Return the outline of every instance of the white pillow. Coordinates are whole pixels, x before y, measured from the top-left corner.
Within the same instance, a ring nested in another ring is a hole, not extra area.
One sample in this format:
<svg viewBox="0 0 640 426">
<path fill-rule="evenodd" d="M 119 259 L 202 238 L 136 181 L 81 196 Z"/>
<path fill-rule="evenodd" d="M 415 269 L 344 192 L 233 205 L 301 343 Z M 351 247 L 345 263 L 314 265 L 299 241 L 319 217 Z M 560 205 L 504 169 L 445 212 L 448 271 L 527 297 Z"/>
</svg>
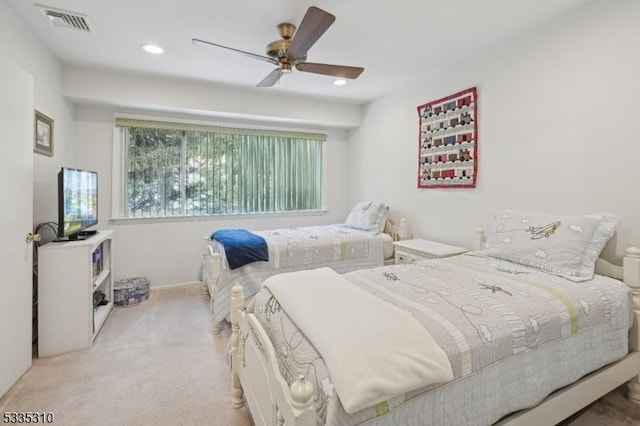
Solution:
<svg viewBox="0 0 640 426">
<path fill-rule="evenodd" d="M 373 201 L 366 202 L 360 202 L 356 204 L 345 221 L 345 226 L 366 231 L 378 233 L 382 232 L 386 221 L 387 209 L 384 203 Z"/>
<path fill-rule="evenodd" d="M 486 250 L 487 255 L 534 267 L 553 274 L 561 276 L 573 281 L 585 281 L 593 278 L 596 260 L 612 235 L 619 220 L 617 216 L 606 212 L 587 215 L 571 216 L 547 215 L 506 210 L 496 214 L 494 226 L 488 238 Z"/>
</svg>

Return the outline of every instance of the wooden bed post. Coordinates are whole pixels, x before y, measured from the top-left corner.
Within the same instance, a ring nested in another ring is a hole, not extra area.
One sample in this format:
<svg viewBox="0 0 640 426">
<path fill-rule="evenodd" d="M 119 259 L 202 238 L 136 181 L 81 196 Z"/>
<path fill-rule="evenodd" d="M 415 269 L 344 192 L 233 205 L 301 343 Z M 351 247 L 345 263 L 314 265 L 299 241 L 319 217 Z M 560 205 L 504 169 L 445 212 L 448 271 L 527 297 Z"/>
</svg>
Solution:
<svg viewBox="0 0 640 426">
<path fill-rule="evenodd" d="M 209 237 L 204 235 L 202 242 L 202 257 L 201 276 L 202 286 L 203 290 L 208 291 L 207 284 L 207 263 L 209 256 L 208 248 L 209 244 Z"/>
<path fill-rule="evenodd" d="M 203 290 L 207 291 L 209 293 L 210 301 L 210 313 L 213 323 L 214 306 L 215 296 L 214 287 L 220 277 L 221 269 L 221 259 L 219 254 L 214 252 L 210 243 L 211 239 L 208 235 L 204 235 L 202 242 L 202 268 L 201 273 Z M 220 328 L 220 324 L 212 323 L 212 331 L 214 335 L 219 335 L 221 330 Z"/>
<path fill-rule="evenodd" d="M 218 324 L 214 324 L 212 327 L 212 333 L 215 335 L 220 335 L 221 331 L 221 326 L 218 322 Z M 211 310 L 210 314 L 213 315 L 213 311 Z"/>
<path fill-rule="evenodd" d="M 483 250 L 485 247 L 486 239 L 485 234 L 483 228 L 476 228 L 474 236 L 473 246 L 473 250 L 477 251 L 479 250 Z"/>
<path fill-rule="evenodd" d="M 231 358 L 232 404 L 234 408 L 239 408 L 244 405 L 243 392 L 242 386 L 237 371 L 238 367 L 237 362 L 242 359 L 244 354 L 240 353 L 240 339 L 241 341 L 239 321 L 242 309 L 244 308 L 244 294 L 242 286 L 237 284 L 233 286 L 231 294 L 231 322 L 232 326 L 231 339 Z"/>
<path fill-rule="evenodd" d="M 636 247 L 631 247 L 626 250 L 626 254 L 623 260 L 623 266 L 624 282 L 630 288 L 633 295 L 634 321 L 630 332 L 629 347 L 630 351 L 640 351 L 640 258 L 640 250 Z M 627 383 L 629 391 L 626 397 L 631 401 L 640 404 L 640 376 L 636 376 Z"/>
</svg>

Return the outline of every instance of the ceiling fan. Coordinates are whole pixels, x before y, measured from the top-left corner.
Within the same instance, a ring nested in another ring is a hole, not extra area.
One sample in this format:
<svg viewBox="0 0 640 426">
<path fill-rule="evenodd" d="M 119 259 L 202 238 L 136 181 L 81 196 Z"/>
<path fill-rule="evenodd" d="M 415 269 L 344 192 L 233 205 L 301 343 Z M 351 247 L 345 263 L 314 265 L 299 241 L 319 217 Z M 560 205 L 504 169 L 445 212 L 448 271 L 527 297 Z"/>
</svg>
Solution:
<svg viewBox="0 0 640 426">
<path fill-rule="evenodd" d="M 365 70 L 361 67 L 356 67 L 307 62 L 307 52 L 333 23 L 335 20 L 335 16 L 312 5 L 307 11 L 297 30 L 293 24 L 287 23 L 281 23 L 277 27 L 282 38 L 268 44 L 266 50 L 267 56 L 260 55 L 198 39 L 192 39 L 192 45 L 211 48 L 221 48 L 233 51 L 252 58 L 268 62 L 278 66 L 261 81 L 257 85 L 257 87 L 270 87 L 277 83 L 284 74 L 291 73 L 294 67 L 299 71 L 326 75 L 340 78 L 355 79 Z"/>
</svg>

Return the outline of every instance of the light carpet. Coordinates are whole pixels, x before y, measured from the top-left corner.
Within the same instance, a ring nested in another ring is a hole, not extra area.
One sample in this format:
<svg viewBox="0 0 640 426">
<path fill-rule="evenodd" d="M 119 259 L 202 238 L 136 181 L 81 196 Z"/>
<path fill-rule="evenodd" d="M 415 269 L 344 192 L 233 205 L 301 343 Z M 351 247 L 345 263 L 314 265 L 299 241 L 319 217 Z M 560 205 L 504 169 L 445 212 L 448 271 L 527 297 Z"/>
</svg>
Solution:
<svg viewBox="0 0 640 426">
<path fill-rule="evenodd" d="M 55 425 L 198 425 L 243 426 L 253 424 L 246 408 L 236 410 L 231 407 L 230 376 L 224 353 L 229 334 L 229 327 L 223 328 L 222 335 L 214 336 L 211 332 L 208 296 L 198 285 L 163 289 L 153 289 L 148 300 L 137 306 L 113 310 L 91 349 L 40 359 L 34 359 L 33 366 L 0 400 L 0 413 L 27 411 L 55 413 Z M 640 408 L 623 397 L 624 387 L 620 387 L 581 412 L 562 422 L 562 426 L 625 426 L 640 425 Z"/>
<path fill-rule="evenodd" d="M 151 291 L 150 298 L 139 305 L 125 308 L 114 308 L 90 349 L 41 359 L 34 359 L 33 366 L 0 400 L 0 412 L 13 411 L 54 412 L 56 425 L 251 425 L 250 415 L 246 409 L 234 410 L 231 405 L 230 374 L 224 359 L 224 351 L 228 337 L 228 328 L 225 335 L 217 336 L 212 335 L 208 307 L 208 297 L 199 286 L 188 286 Z"/>
</svg>

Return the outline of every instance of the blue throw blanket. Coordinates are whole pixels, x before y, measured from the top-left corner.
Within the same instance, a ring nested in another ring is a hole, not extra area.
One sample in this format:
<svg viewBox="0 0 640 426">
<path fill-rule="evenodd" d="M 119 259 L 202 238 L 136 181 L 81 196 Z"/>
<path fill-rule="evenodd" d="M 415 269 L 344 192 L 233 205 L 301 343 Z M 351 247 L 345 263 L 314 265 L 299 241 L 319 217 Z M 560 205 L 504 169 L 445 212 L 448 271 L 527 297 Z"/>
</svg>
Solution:
<svg viewBox="0 0 640 426">
<path fill-rule="evenodd" d="M 258 261 L 269 261 L 268 248 L 264 238 L 245 229 L 222 229 L 212 233 L 210 238 L 220 242 L 224 247 L 227 260 L 231 269 L 236 269 L 253 262 Z"/>
</svg>

